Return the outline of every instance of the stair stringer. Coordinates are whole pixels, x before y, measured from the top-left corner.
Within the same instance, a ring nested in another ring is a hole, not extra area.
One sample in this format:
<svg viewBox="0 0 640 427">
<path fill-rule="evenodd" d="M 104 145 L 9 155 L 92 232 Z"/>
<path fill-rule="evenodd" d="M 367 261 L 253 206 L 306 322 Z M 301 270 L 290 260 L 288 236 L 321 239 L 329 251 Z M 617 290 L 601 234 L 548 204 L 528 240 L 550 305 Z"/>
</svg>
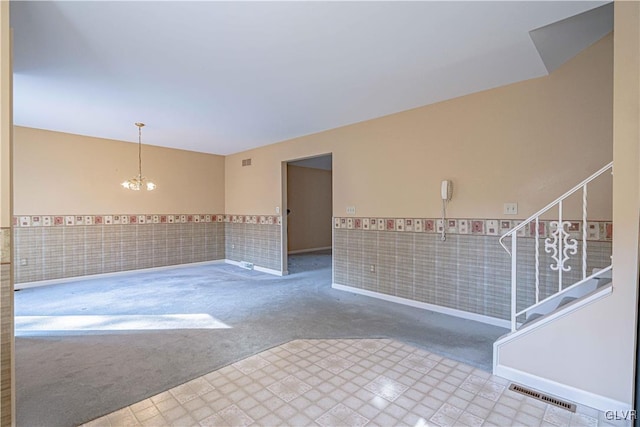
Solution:
<svg viewBox="0 0 640 427">
<path fill-rule="evenodd" d="M 551 313 L 523 328 L 507 334 L 498 339 L 494 344 L 493 357 L 493 374 L 520 384 L 579 404 L 588 406 L 602 411 L 613 410 L 623 411 L 633 409 L 631 404 L 614 399 L 568 384 L 564 384 L 552 378 L 544 377 L 526 368 L 509 366 L 501 362 L 501 353 L 510 347 L 516 349 L 528 340 L 537 338 L 536 335 L 544 331 L 555 327 L 565 319 L 575 315 L 584 309 L 604 299 L 612 294 L 613 284 L 609 284 L 592 293 L 561 308 Z M 540 358 L 544 358 L 545 349 L 540 347 Z"/>
</svg>

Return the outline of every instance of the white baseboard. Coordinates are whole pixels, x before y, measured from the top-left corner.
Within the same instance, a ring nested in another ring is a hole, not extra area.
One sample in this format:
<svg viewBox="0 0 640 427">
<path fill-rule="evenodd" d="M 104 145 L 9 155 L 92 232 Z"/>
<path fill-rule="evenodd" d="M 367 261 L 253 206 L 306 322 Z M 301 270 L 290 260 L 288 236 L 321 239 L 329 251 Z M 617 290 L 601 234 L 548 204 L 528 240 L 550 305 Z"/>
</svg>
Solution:
<svg viewBox="0 0 640 427">
<path fill-rule="evenodd" d="M 600 395 L 563 384 L 506 366 L 494 366 L 494 374 L 527 387 L 533 388 L 539 391 L 546 393 L 551 394 L 564 400 L 568 400 L 577 404 L 587 406 L 602 411 L 627 411 L 633 409 L 631 404 L 619 401 Z"/>
<path fill-rule="evenodd" d="M 321 247 L 305 249 L 296 250 L 292 251 L 288 251 L 288 255 L 299 254 L 303 253 L 314 252 L 324 250 L 328 250 L 332 249 L 332 246 L 328 246 L 324 247 Z"/>
<path fill-rule="evenodd" d="M 128 270 L 90 275 L 76 276 L 64 278 L 45 280 L 33 282 L 16 283 L 13 289 L 24 289 L 57 284 L 74 282 L 87 280 L 90 279 L 98 279 L 102 278 L 115 277 L 136 272 L 149 272 L 166 270 L 170 269 L 191 267 L 201 265 L 220 264 L 225 262 L 225 260 L 221 259 L 220 260 L 216 260 L 172 265 L 139 269 Z"/>
<path fill-rule="evenodd" d="M 254 265 L 253 269 L 257 271 L 258 271 L 278 276 L 283 276 L 288 274 L 287 272 L 283 272 L 281 271 L 268 268 L 255 265 Z M 241 262 L 233 260 L 228 259 L 224 259 L 223 261 L 228 264 L 235 265 L 241 267 Z"/>
<path fill-rule="evenodd" d="M 404 298 L 348 286 L 333 283 L 332 288 L 343 291 L 346 291 L 392 302 L 436 312 L 476 321 L 492 325 L 506 328 L 510 328 L 510 322 L 506 320 L 450 308 L 422 302 Z"/>
</svg>

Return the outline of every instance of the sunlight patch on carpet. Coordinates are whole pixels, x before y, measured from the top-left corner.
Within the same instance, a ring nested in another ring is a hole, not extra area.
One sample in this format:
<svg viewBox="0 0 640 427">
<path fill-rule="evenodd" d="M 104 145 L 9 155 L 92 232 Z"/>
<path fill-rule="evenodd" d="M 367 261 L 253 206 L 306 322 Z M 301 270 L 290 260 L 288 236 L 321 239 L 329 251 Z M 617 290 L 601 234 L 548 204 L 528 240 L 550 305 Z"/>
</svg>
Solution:
<svg viewBox="0 0 640 427">
<path fill-rule="evenodd" d="M 153 330 L 194 329 L 227 329 L 231 327 L 207 314 L 167 314 L 163 315 L 78 315 L 56 316 L 15 316 L 15 327 L 16 333 L 21 332 L 88 331 L 120 331 Z"/>
</svg>

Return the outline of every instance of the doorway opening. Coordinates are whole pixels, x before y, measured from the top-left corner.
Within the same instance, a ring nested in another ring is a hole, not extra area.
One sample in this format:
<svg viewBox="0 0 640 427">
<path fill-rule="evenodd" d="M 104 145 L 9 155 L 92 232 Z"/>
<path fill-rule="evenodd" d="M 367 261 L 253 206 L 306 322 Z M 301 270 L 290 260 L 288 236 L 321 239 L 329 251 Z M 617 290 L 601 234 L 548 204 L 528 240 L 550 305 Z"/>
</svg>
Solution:
<svg viewBox="0 0 640 427">
<path fill-rule="evenodd" d="M 333 194 L 332 153 L 313 157 L 283 162 L 283 229 L 282 248 L 283 270 L 289 274 L 326 268 L 331 268 L 332 262 Z"/>
</svg>

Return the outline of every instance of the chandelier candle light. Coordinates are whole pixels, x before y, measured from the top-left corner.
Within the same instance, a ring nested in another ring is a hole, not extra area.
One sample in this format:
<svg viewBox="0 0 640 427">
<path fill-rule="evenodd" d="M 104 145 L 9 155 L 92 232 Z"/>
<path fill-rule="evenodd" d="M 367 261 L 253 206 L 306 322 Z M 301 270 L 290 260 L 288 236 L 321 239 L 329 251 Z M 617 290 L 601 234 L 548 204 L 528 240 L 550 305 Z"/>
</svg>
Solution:
<svg viewBox="0 0 640 427">
<path fill-rule="evenodd" d="M 156 184 L 146 178 L 142 176 L 141 167 L 142 162 L 141 157 L 141 128 L 146 124 L 138 122 L 134 124 L 138 127 L 139 140 L 138 143 L 139 171 L 137 176 L 133 178 L 123 182 L 121 185 L 125 188 L 131 190 L 138 191 L 143 188 L 144 188 L 148 191 L 154 190 L 156 188 Z"/>
</svg>

